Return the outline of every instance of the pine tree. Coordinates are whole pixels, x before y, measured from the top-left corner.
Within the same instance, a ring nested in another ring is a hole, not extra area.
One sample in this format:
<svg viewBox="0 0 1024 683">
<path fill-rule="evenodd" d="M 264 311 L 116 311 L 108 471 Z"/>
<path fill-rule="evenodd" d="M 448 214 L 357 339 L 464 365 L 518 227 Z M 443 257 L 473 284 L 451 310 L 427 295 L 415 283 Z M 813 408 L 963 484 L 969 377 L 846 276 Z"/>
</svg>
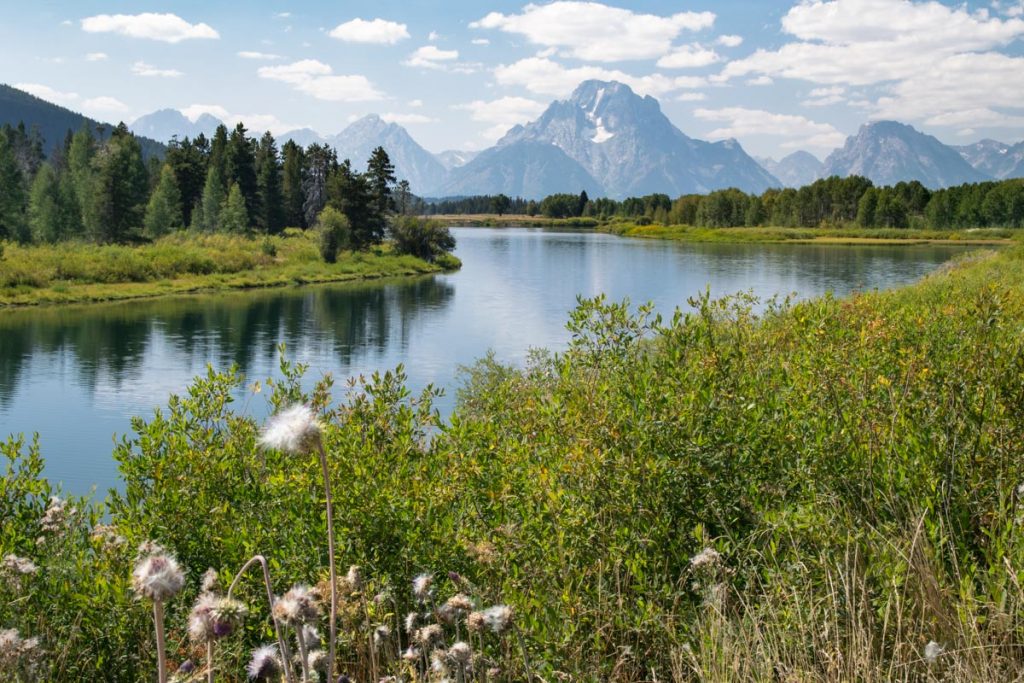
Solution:
<svg viewBox="0 0 1024 683">
<path fill-rule="evenodd" d="M 133 231 L 141 226 L 148 190 L 148 173 L 142 158 L 140 145 L 135 137 L 123 123 L 116 128 L 101 154 L 95 157 L 95 184 L 92 199 L 95 212 L 96 230 L 93 236 L 98 242 L 122 242 L 128 239 Z"/>
<path fill-rule="evenodd" d="M 177 183 L 174 171 L 169 164 L 165 164 L 161 170 L 160 179 L 148 202 L 144 222 L 145 234 L 151 238 L 158 238 L 173 230 L 180 229 L 183 225 L 183 219 L 181 207 L 181 196 Z"/>
<path fill-rule="evenodd" d="M 282 174 L 282 200 L 284 216 L 283 220 L 286 226 L 305 228 L 307 225 L 303 209 L 305 198 L 303 191 L 303 175 L 305 163 L 304 149 L 289 139 L 282 148 L 283 163 Z"/>
<path fill-rule="evenodd" d="M 393 208 L 391 188 L 396 181 L 395 170 L 386 151 L 383 147 L 377 147 L 372 152 L 368 163 L 366 176 L 372 193 L 376 214 L 382 222 L 386 216 Z"/>
<path fill-rule="evenodd" d="M 218 165 L 210 163 L 201 200 L 200 212 L 201 212 L 199 227 L 205 232 L 214 232 L 221 229 L 221 209 L 225 202 L 226 196 L 223 180 Z"/>
<path fill-rule="evenodd" d="M 74 189 L 74 196 L 80 217 L 79 221 L 84 231 L 90 234 L 96 234 L 99 230 L 96 224 L 95 207 L 91 199 L 93 195 L 94 178 L 92 163 L 96 153 L 96 142 L 89 128 L 83 127 L 73 135 L 69 148 L 67 159 L 69 181 Z"/>
<path fill-rule="evenodd" d="M 224 232 L 235 233 L 248 233 L 250 223 L 243 195 L 237 184 L 232 184 L 225 202 L 220 214 L 220 227 Z"/>
<path fill-rule="evenodd" d="M 258 216 L 260 211 L 257 178 L 255 164 L 255 156 L 254 141 L 246 136 L 246 129 L 240 121 L 229 136 L 225 154 L 225 178 L 228 183 L 233 183 L 237 185 L 245 201 L 248 215 L 252 217 Z"/>
<path fill-rule="evenodd" d="M 70 170 L 64 169 L 58 176 L 58 207 L 60 215 L 59 219 L 62 226 L 61 234 L 63 239 L 76 239 L 82 237 L 85 233 L 83 221 L 81 203 Z"/>
<path fill-rule="evenodd" d="M 26 197 L 23 178 L 16 159 L 5 135 L 0 134 L 0 238 L 15 239 L 19 241 L 27 241 L 29 237 L 25 215 Z"/>
<path fill-rule="evenodd" d="M 306 225 L 314 225 L 320 212 L 328 201 L 327 190 L 328 179 L 333 177 L 339 166 L 335 150 L 327 145 L 312 144 L 306 151 L 302 185 L 304 200 L 303 209 Z"/>
<path fill-rule="evenodd" d="M 190 224 L 192 211 L 197 202 L 201 198 L 205 183 L 207 162 L 205 148 L 205 137 L 200 144 L 198 137 L 196 142 L 191 141 L 186 137 L 183 141 L 171 140 L 164 160 L 173 170 L 181 198 L 181 211 L 184 224 Z"/>
<path fill-rule="evenodd" d="M 50 164 L 43 164 L 38 171 L 29 191 L 28 210 L 28 222 L 33 241 L 43 243 L 54 243 L 61 240 L 62 234 L 60 199 L 57 175 Z"/>
<path fill-rule="evenodd" d="M 281 178 L 281 169 L 277 150 L 273 136 L 268 132 L 261 137 L 256 158 L 257 178 L 260 211 L 256 217 L 256 222 L 260 230 L 266 234 L 279 234 L 284 226 L 284 213 Z"/>
</svg>

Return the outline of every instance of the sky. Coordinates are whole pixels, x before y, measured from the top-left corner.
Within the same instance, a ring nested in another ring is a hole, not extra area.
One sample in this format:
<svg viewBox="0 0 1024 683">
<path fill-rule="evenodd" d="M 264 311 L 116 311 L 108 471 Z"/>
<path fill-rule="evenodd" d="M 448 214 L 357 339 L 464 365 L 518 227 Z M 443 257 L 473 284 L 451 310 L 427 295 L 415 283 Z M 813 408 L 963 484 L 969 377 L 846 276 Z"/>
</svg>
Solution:
<svg viewBox="0 0 1024 683">
<path fill-rule="evenodd" d="M 580 81 L 593 78 L 622 81 L 641 94 L 658 98 L 665 114 L 687 135 L 704 139 L 737 138 L 750 154 L 779 158 L 800 148 L 823 158 L 867 121 L 896 118 L 951 144 L 966 144 L 986 137 L 1013 143 L 1024 138 L 1024 0 L 953 2 L 907 0 L 673 1 L 602 2 L 408 1 L 267 2 L 64 0 L 5 1 L 0 26 L 0 80 L 100 120 L 128 122 L 160 108 L 177 108 L 194 120 L 204 112 L 278 134 L 306 126 L 328 136 L 370 112 L 402 125 L 428 150 L 478 150 L 492 145 L 510 126 L 536 119 L 552 100 L 566 98 Z"/>
</svg>

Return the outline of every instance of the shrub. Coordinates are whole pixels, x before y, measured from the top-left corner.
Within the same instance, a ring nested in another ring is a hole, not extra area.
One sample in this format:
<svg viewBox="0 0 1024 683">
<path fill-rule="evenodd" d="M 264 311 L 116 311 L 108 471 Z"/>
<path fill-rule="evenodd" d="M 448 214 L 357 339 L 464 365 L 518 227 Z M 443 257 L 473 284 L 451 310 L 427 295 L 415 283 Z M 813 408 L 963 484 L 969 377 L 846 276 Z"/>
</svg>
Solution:
<svg viewBox="0 0 1024 683">
<path fill-rule="evenodd" d="M 319 249 L 322 259 L 327 263 L 336 263 L 339 251 L 349 242 L 350 232 L 350 224 L 348 218 L 340 211 L 332 207 L 325 207 L 318 218 L 317 227 L 319 238 Z"/>
<path fill-rule="evenodd" d="M 455 248 L 455 240 L 447 227 L 436 221 L 409 216 L 395 218 L 390 230 L 396 253 L 412 255 L 431 262 L 441 255 L 451 251 Z"/>
</svg>

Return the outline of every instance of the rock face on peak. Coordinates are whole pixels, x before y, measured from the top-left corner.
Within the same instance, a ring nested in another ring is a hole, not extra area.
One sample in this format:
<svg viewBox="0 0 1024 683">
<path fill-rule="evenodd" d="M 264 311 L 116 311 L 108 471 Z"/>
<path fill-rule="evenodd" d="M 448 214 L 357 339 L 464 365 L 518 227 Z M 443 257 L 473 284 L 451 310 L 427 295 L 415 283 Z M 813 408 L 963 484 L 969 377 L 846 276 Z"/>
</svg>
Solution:
<svg viewBox="0 0 1024 683">
<path fill-rule="evenodd" d="M 968 163 L 978 171 L 998 179 L 1007 179 L 1024 177 L 1024 141 L 1013 145 L 989 139 L 985 139 L 970 145 L 954 147 Z"/>
<path fill-rule="evenodd" d="M 174 109 L 161 109 L 136 119 L 129 127 L 135 134 L 145 136 L 166 143 L 176 136 L 180 139 L 187 137 L 193 139 L 202 133 L 208 138 L 212 136 L 217 127 L 223 123 L 211 114 L 203 114 L 194 122 L 179 111 Z"/>
<path fill-rule="evenodd" d="M 825 166 L 816 156 L 804 151 L 796 151 L 784 157 L 778 161 L 770 158 L 758 159 L 759 163 L 770 173 L 781 182 L 784 187 L 798 188 L 808 185 L 821 178 Z"/>
<path fill-rule="evenodd" d="M 447 170 L 463 166 L 473 160 L 479 153 L 478 151 L 454 150 L 447 150 L 434 154 L 439 161 Z"/>
<path fill-rule="evenodd" d="M 447 171 L 437 158 L 417 143 L 401 125 L 386 122 L 377 115 L 368 115 L 354 122 L 338 134 L 326 140 L 336 148 L 339 160 L 350 159 L 355 169 L 363 170 L 373 150 L 379 146 L 386 150 L 395 169 L 395 176 L 408 181 L 413 192 L 420 195 L 430 195 L 445 182 Z"/>
<path fill-rule="evenodd" d="M 920 132 L 908 125 L 893 121 L 879 121 L 862 126 L 857 134 L 848 138 L 844 146 L 832 152 L 825 161 L 824 176 L 838 175 L 843 177 L 857 175 L 865 176 L 877 185 L 890 185 L 903 181 L 917 180 L 929 188 L 940 188 L 988 180 L 990 176 L 975 169 L 955 149 L 942 143 L 934 137 Z"/>
<path fill-rule="evenodd" d="M 498 147 L 523 142 L 546 143 L 557 147 L 586 170 L 603 188 L 603 194 L 616 198 L 654 193 L 665 193 L 674 196 L 687 193 L 700 193 L 728 187 L 737 187 L 746 191 L 760 192 L 779 183 L 734 141 L 712 143 L 690 138 L 677 129 L 662 112 L 658 101 L 649 96 L 643 98 L 621 83 L 592 80 L 581 83 L 567 100 L 555 101 L 535 122 L 513 128 L 498 143 Z"/>
</svg>

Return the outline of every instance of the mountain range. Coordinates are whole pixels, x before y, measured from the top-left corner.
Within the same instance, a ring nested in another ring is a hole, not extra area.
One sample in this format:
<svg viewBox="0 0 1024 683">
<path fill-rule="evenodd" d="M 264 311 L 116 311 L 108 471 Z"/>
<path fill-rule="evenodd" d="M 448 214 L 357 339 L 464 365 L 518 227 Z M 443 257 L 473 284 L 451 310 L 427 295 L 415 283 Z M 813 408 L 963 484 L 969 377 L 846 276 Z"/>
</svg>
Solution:
<svg viewBox="0 0 1024 683">
<path fill-rule="evenodd" d="M 498 193 L 536 199 L 558 192 L 587 191 L 588 195 L 620 198 L 658 192 L 675 196 L 730 187 L 758 193 L 770 187 L 799 187 L 831 175 L 864 175 L 880 186 L 916 179 L 931 188 L 997 179 L 1024 177 L 1024 142 L 1008 144 L 992 140 L 952 147 L 903 123 L 879 120 L 865 125 L 823 160 L 800 150 L 778 160 L 751 158 L 736 140 L 709 142 L 689 137 L 670 122 L 654 98 L 639 96 L 622 83 L 592 80 L 581 83 L 568 99 L 553 102 L 537 120 L 511 128 L 494 146 L 481 152 L 450 150 L 435 155 L 423 148 L 403 127 L 372 114 L 355 121 L 335 135 L 324 136 L 307 127 L 278 135 L 279 143 L 290 139 L 303 146 L 315 143 L 332 145 L 340 156 L 362 166 L 374 148 L 383 145 L 395 165 L 397 177 L 408 180 L 414 193 L 428 197 L 460 196 Z M 0 123 L 37 125 L 50 152 L 63 142 L 67 131 L 89 125 L 102 139 L 113 128 L 4 84 L 0 86 Z M 139 118 L 131 124 L 147 156 L 162 155 L 165 142 L 175 137 L 211 136 L 221 121 L 207 113 L 194 121 L 174 109 L 163 109 Z"/>
</svg>

